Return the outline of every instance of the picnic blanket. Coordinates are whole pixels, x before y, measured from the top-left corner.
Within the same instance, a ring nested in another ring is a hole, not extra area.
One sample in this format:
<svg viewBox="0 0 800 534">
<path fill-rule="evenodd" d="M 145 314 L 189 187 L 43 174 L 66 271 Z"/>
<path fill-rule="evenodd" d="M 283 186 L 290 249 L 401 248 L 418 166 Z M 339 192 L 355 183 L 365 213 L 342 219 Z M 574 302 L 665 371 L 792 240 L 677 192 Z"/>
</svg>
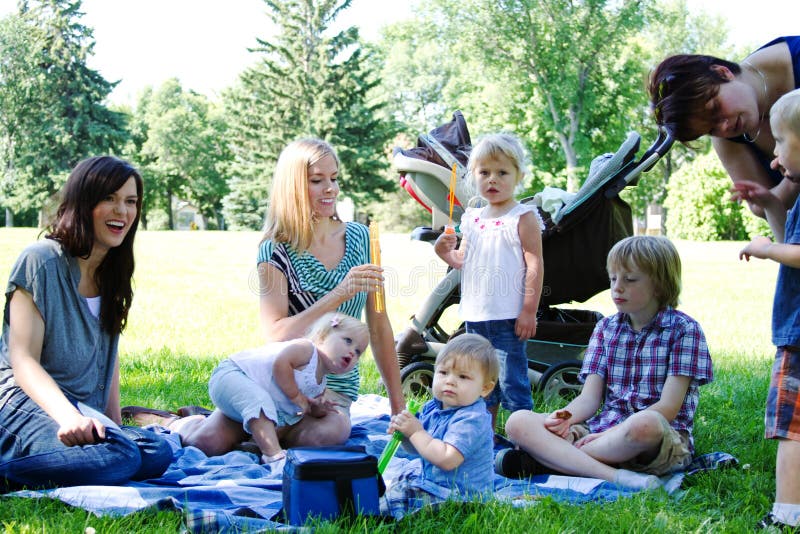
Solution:
<svg viewBox="0 0 800 534">
<path fill-rule="evenodd" d="M 174 509 L 184 514 L 187 528 L 190 532 L 237 531 L 259 532 L 276 529 L 292 531 L 296 529 L 280 522 L 282 473 L 260 464 L 257 455 L 237 450 L 221 456 L 209 457 L 194 447 L 181 447 L 177 436 L 157 426 L 174 449 L 173 463 L 161 477 L 143 482 L 132 482 L 124 486 L 79 486 L 37 491 L 18 491 L 7 496 L 58 499 L 70 505 L 88 510 L 98 515 L 113 514 L 125 515 L 144 509 Z M 546 496 L 565 502 L 611 501 L 635 493 L 598 479 L 549 475 L 533 477 L 529 480 L 511 480 L 496 474 L 494 484 L 497 499 L 519 506 L 527 506 Z M 369 453 L 379 456 L 389 439 L 387 432 L 390 408 L 387 398 L 376 395 L 362 395 L 352 406 L 352 432 L 347 444 L 364 446 Z M 686 474 L 737 464 L 736 458 L 724 453 L 711 453 L 697 458 L 686 471 L 664 478 L 667 493 L 676 492 Z M 383 475 L 388 486 L 411 459 L 401 447 Z"/>
</svg>

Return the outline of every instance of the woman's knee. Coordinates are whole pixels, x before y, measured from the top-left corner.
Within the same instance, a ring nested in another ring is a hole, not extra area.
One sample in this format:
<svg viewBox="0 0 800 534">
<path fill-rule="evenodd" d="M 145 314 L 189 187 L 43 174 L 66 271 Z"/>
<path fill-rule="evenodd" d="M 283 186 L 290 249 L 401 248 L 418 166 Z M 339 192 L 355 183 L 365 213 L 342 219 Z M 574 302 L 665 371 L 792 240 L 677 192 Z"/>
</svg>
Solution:
<svg viewBox="0 0 800 534">
<path fill-rule="evenodd" d="M 283 442 L 285 447 L 302 446 L 327 446 L 340 445 L 346 442 L 351 432 L 351 426 L 349 416 L 339 412 L 320 418 L 305 417 L 294 427 L 286 432 Z"/>
<path fill-rule="evenodd" d="M 123 426 L 121 428 L 124 434 L 136 445 L 141 459 L 141 465 L 131 478 L 134 480 L 142 480 L 159 477 L 164 473 L 172 461 L 173 455 L 173 449 L 167 441 L 155 433 L 138 427 L 131 427 Z"/>
</svg>

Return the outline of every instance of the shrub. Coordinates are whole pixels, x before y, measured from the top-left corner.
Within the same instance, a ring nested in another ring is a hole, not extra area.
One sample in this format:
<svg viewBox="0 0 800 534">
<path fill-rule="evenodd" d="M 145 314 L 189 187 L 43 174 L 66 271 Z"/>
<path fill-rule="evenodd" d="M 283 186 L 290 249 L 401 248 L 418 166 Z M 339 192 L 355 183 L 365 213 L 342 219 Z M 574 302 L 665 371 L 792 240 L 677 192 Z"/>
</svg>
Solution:
<svg viewBox="0 0 800 534">
<path fill-rule="evenodd" d="M 690 163 L 682 167 L 671 176 L 667 185 L 667 196 L 664 205 L 667 210 L 666 226 L 669 237 L 701 241 L 726 240 L 744 240 L 748 238 L 748 230 L 746 226 L 744 212 L 749 209 L 729 200 L 731 180 L 714 153 L 708 153 L 698 157 Z M 755 230 L 758 225 L 748 222 Z"/>
</svg>

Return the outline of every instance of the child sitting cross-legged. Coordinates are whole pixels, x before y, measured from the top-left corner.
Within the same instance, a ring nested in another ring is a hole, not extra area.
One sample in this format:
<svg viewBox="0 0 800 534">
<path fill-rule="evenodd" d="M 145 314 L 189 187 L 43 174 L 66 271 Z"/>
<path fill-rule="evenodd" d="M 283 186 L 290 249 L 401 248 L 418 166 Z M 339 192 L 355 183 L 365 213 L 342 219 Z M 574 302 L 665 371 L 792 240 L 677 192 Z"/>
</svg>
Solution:
<svg viewBox="0 0 800 534">
<path fill-rule="evenodd" d="M 418 453 L 421 458 L 411 461 L 387 492 L 381 503 L 382 512 L 400 519 L 407 513 L 424 505 L 451 499 L 465 500 L 477 497 L 493 490 L 493 430 L 490 416 L 483 398 L 493 390 L 499 373 L 499 365 L 495 349 L 489 341 L 477 334 L 463 334 L 448 342 L 436 357 L 433 387 L 434 398 L 423 406 L 417 417 L 405 411 L 393 416 L 387 432 L 400 431 L 405 437 L 403 445 L 408 451 Z"/>
<path fill-rule="evenodd" d="M 659 476 L 683 469 L 691 462 L 693 451 L 692 429 L 699 396 L 698 387 L 713 380 L 712 364 L 703 332 L 698 323 L 686 314 L 676 310 L 681 282 L 680 256 L 667 238 L 637 235 L 620 241 L 609 252 L 607 263 L 612 297 L 618 312 L 599 321 L 590 339 L 579 377 L 584 383 L 581 393 L 564 408 L 549 414 L 518 411 L 509 416 L 506 426 L 507 436 L 520 448 L 501 451 L 496 458 L 496 470 L 507 478 L 554 472 L 603 479 L 629 489 L 654 489 L 661 486 Z"/>
</svg>

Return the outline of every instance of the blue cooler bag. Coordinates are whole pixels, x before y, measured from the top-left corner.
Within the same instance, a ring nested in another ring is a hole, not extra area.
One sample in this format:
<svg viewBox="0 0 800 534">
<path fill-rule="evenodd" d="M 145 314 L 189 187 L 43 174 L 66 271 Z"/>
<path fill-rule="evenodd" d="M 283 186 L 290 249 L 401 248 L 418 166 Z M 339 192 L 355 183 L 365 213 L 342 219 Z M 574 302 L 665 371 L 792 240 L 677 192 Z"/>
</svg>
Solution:
<svg viewBox="0 0 800 534">
<path fill-rule="evenodd" d="M 380 515 L 379 498 L 386 489 L 377 469 L 377 458 L 367 453 L 363 446 L 347 447 L 334 447 L 301 447 L 288 449 L 283 475 L 282 493 L 284 515 L 290 525 L 302 525 L 312 516 L 327 520 L 335 518 L 345 513 L 365 515 Z"/>
</svg>

